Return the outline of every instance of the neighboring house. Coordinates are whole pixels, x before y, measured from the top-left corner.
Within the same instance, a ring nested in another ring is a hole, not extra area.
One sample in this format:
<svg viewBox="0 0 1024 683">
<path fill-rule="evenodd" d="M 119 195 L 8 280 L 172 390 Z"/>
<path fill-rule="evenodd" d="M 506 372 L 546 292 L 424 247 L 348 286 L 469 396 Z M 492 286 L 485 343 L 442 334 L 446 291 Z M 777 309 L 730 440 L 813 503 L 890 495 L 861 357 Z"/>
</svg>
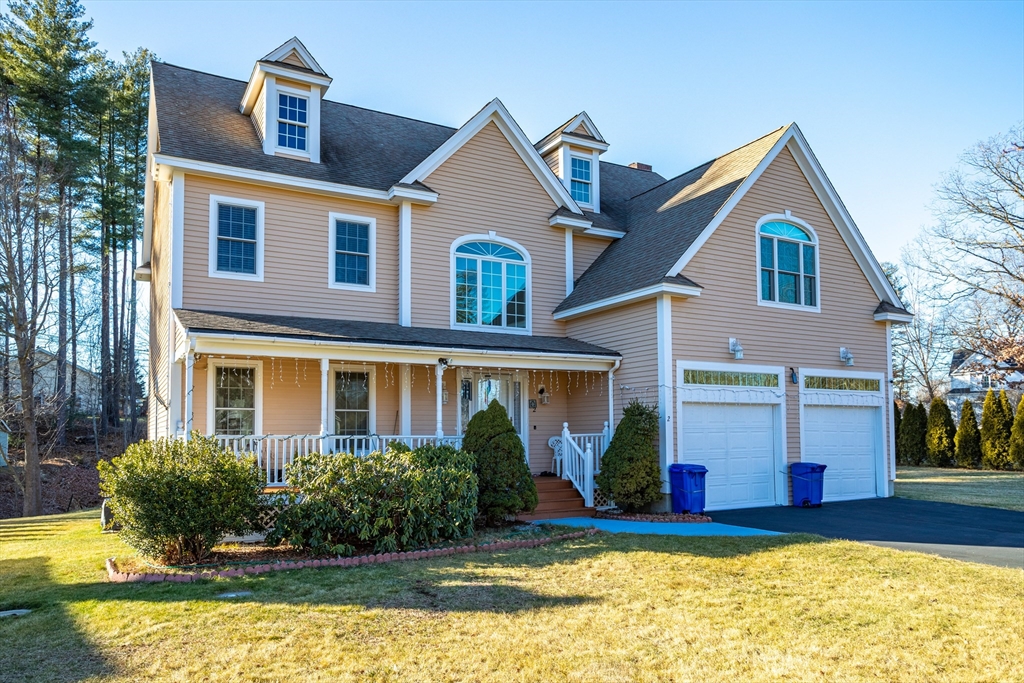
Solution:
<svg viewBox="0 0 1024 683">
<path fill-rule="evenodd" d="M 788 503 L 787 462 L 826 462 L 826 500 L 892 495 L 890 325 L 911 320 L 795 124 L 785 126 L 675 178 L 665 179 L 643 163 L 624 166 L 600 159 L 610 144 L 584 112 L 533 144 L 498 99 L 456 129 L 323 99 L 332 80 L 296 38 L 256 62 L 248 83 L 157 62 L 153 63 L 143 265 L 135 275 L 152 285 L 149 437 L 213 433 L 233 448 L 258 450 L 270 484 L 281 483 L 283 464 L 299 451 L 378 448 L 389 440 L 458 442 L 473 414 L 495 398 L 506 407 L 525 444 L 533 473 L 559 467 L 591 504 L 595 463 L 587 464 L 587 443 L 599 458 L 625 402 L 636 396 L 661 406 L 660 452 L 665 481 L 671 462 L 707 464 L 710 509 Z M 552 445 L 565 443 L 563 462 L 554 464 Z"/>
<path fill-rule="evenodd" d="M 101 385 L 99 375 L 82 367 L 78 367 L 73 369 L 76 374 L 76 411 L 88 415 L 98 414 L 101 396 Z M 55 395 L 56 370 L 57 366 L 55 354 L 42 350 L 37 350 L 34 386 L 37 401 L 40 405 L 51 404 Z M 8 366 L 10 374 L 10 396 L 20 406 L 21 385 L 16 358 L 12 358 Z M 73 367 L 69 361 L 66 366 L 67 378 L 67 391 L 70 391 Z"/>
<path fill-rule="evenodd" d="M 964 400 L 970 399 L 979 410 L 990 387 L 996 391 L 1005 389 L 1014 394 L 1024 387 L 1024 374 L 1018 368 L 1018 364 L 1012 361 L 995 363 L 989 358 L 968 349 L 958 349 L 953 352 L 949 373 L 950 388 L 948 399 L 952 402 L 957 414 Z"/>
</svg>

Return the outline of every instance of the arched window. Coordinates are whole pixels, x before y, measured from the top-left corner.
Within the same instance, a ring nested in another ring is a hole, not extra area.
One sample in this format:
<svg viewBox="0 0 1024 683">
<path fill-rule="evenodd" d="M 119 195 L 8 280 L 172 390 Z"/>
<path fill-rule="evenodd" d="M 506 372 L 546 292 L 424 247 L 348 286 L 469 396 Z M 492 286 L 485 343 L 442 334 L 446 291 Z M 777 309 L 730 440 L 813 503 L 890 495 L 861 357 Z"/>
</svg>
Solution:
<svg viewBox="0 0 1024 683">
<path fill-rule="evenodd" d="M 770 220 L 760 224 L 759 233 L 760 299 L 764 302 L 773 302 L 786 305 L 818 308 L 818 277 L 816 239 L 811 231 L 785 220 Z"/>
<path fill-rule="evenodd" d="M 488 328 L 496 327 L 527 330 L 527 259 L 518 250 L 501 243 L 486 241 L 469 241 L 458 245 L 454 251 L 454 323 L 462 325 L 477 325 Z"/>
</svg>

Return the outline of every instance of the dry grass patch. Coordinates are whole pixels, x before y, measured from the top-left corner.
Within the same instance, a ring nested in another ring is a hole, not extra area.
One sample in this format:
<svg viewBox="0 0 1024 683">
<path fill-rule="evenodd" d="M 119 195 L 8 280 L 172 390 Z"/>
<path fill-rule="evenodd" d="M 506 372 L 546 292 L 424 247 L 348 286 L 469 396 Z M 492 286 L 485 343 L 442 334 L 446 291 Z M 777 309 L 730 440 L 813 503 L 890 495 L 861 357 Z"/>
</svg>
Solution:
<svg viewBox="0 0 1024 683">
<path fill-rule="evenodd" d="M 115 536 L 98 534 L 94 512 L 29 521 L 0 522 L 0 607 L 31 606 L 35 613 L 0 624 L 0 678 L 49 680 L 460 681 L 857 681 L 1023 681 L 1018 655 L 1024 648 L 1024 572 L 808 536 L 705 538 L 605 535 L 543 548 L 346 569 L 307 570 L 191 584 L 108 584 L 103 581 L 103 557 L 126 553 Z M 225 590 L 250 590 L 252 595 L 228 601 L 214 597 Z"/>
<path fill-rule="evenodd" d="M 1015 472 L 900 466 L 897 470 L 897 478 L 895 484 L 895 495 L 905 498 L 1024 511 L 1024 472 Z"/>
</svg>

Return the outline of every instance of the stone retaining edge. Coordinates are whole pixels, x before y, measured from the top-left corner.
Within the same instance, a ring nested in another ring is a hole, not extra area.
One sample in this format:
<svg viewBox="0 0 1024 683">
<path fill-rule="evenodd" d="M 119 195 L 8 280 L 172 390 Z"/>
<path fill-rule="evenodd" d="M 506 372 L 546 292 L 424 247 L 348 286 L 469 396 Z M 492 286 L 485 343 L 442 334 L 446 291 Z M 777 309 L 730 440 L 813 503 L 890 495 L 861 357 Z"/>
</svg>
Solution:
<svg viewBox="0 0 1024 683">
<path fill-rule="evenodd" d="M 470 545 L 428 550 L 376 554 L 352 557 L 295 561 L 280 561 L 269 564 L 252 565 L 243 568 L 180 574 L 152 573 L 120 573 L 114 557 L 106 559 L 108 581 L 115 583 L 130 583 L 141 582 L 148 583 L 169 582 L 186 583 L 217 578 L 230 578 L 297 569 L 353 566 L 425 559 L 477 552 L 490 552 L 535 547 L 561 541 L 576 539 L 599 533 L 598 529 L 587 530 L 545 538 L 516 541 L 504 541 L 479 545 Z"/>
</svg>

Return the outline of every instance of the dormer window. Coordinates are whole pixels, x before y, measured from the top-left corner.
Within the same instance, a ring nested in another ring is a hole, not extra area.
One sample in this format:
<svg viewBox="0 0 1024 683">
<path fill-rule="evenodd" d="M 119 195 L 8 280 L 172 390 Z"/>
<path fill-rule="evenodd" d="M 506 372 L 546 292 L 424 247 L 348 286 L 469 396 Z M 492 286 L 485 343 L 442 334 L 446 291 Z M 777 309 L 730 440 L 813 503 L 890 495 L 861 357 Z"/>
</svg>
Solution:
<svg viewBox="0 0 1024 683">
<path fill-rule="evenodd" d="M 591 195 L 592 175 L 591 176 L 592 160 L 573 156 L 571 158 L 571 185 L 570 189 L 572 198 L 577 202 L 583 204 L 591 204 Z"/>
<path fill-rule="evenodd" d="M 289 150 L 307 151 L 308 107 L 308 98 L 279 92 L 278 97 L 278 146 Z"/>
</svg>

